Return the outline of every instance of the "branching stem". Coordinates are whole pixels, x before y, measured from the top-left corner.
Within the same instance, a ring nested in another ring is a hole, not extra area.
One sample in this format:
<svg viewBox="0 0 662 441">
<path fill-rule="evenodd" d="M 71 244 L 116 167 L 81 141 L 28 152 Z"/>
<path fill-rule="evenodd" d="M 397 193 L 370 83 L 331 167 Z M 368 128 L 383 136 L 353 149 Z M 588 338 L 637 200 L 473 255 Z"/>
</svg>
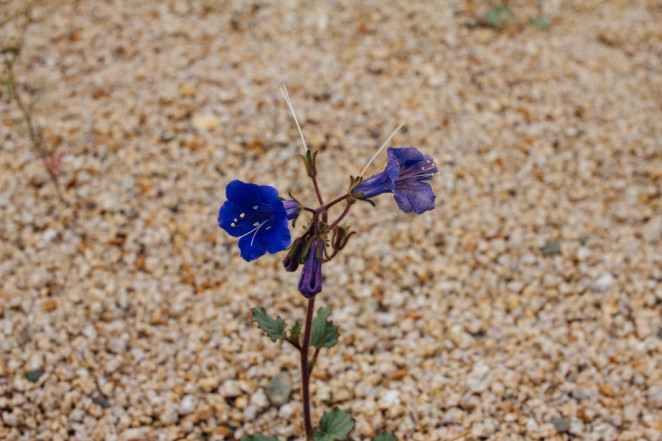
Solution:
<svg viewBox="0 0 662 441">
<path fill-rule="evenodd" d="M 352 201 L 348 201 L 343 212 L 341 214 L 329 227 L 329 230 L 332 230 L 348 213 L 352 205 Z"/>
</svg>

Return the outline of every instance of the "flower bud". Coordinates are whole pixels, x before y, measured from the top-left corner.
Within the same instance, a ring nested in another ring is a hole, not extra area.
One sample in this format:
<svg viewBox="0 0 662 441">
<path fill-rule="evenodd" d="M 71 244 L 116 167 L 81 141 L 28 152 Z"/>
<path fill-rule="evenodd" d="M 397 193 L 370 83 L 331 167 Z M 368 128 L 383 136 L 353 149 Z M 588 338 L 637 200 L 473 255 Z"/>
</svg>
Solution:
<svg viewBox="0 0 662 441">
<path fill-rule="evenodd" d="M 282 202 L 286 212 L 286 216 L 288 220 L 292 220 L 297 218 L 302 209 L 299 203 L 295 200 L 286 200 Z"/>
<path fill-rule="evenodd" d="M 298 238 L 292 244 L 287 255 L 283 261 L 283 265 L 288 272 L 293 272 L 297 270 L 299 266 L 301 258 L 300 255 L 304 248 L 305 243 L 303 238 Z"/>
<path fill-rule="evenodd" d="M 321 238 L 317 237 L 312 240 L 309 252 L 305 260 L 298 286 L 299 291 L 307 298 L 311 298 L 322 291 L 322 260 L 323 248 L 324 246 Z"/>
<path fill-rule="evenodd" d="M 357 232 L 351 231 L 345 226 L 341 226 L 339 225 L 334 228 L 333 232 L 332 241 L 331 241 L 333 249 L 339 251 L 343 249 L 347 243 L 348 239 Z"/>
</svg>

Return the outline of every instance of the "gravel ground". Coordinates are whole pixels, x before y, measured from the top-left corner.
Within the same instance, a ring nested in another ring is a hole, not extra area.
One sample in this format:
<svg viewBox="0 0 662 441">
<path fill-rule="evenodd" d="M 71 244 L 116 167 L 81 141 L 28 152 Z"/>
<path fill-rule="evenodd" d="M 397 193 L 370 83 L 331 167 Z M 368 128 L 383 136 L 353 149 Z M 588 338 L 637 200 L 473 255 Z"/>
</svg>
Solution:
<svg viewBox="0 0 662 441">
<path fill-rule="evenodd" d="M 662 135 L 662 7 L 659 1 L 544 1 L 539 9 L 524 0 L 511 0 L 512 24 L 496 30 L 484 24 L 488 1 L 413 2 L 185 1 L 148 2 L 79 0 L 37 3 L 15 69 L 23 95 L 37 100 L 33 114 L 43 129 L 44 143 L 60 161 L 60 181 L 68 206 L 61 205 L 41 161 L 30 145 L 18 108 L 3 95 L 0 101 L 0 438 L 4 440 L 233 440 L 260 430 L 286 440 L 302 440 L 297 355 L 291 347 L 272 344 L 249 320 L 251 307 L 261 306 L 286 318 L 302 320 L 305 299 L 296 291 L 297 274 L 283 272 L 279 256 L 266 256 L 251 265 L 241 260 L 236 242 L 215 225 L 225 186 L 233 178 L 269 185 L 313 199 L 298 158 L 302 146 L 278 87 L 287 84 L 309 144 L 319 149 L 320 183 L 325 195 L 339 194 L 398 122 L 407 123 L 392 144 L 417 147 L 435 159 L 442 174 L 433 181 L 438 208 L 419 217 L 400 213 L 389 196 L 380 197 L 376 210 L 361 203 L 350 218 L 357 232 L 342 255 L 325 267 L 325 289 L 316 306 L 332 305 L 342 344 L 322 354 L 312 384 L 316 420 L 333 406 L 353 413 L 357 440 L 391 429 L 402 440 L 662 440 Z M 294 384 L 292 394 L 280 406 L 271 405 L 266 391 L 270 379 L 283 370 Z M 526 24 L 534 14 L 552 21 L 548 30 Z M 0 17 L 22 5 L 12 0 L 0 6 Z M 4 39 L 13 32 L 11 22 L 0 29 Z"/>
</svg>

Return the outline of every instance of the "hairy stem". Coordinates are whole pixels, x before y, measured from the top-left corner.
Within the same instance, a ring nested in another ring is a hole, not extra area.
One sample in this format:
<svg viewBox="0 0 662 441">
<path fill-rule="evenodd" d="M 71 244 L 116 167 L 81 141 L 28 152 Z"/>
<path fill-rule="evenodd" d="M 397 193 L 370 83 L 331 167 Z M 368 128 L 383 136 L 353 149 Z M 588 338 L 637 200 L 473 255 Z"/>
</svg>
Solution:
<svg viewBox="0 0 662 441">
<path fill-rule="evenodd" d="M 310 396 L 309 391 L 310 375 L 308 355 L 314 308 L 314 297 L 308 300 L 307 314 L 305 323 L 304 336 L 301 351 L 301 367 L 302 389 L 302 400 L 304 417 L 304 421 L 306 436 L 306 440 L 310 441 L 312 434 L 312 428 L 310 408 Z"/>
</svg>

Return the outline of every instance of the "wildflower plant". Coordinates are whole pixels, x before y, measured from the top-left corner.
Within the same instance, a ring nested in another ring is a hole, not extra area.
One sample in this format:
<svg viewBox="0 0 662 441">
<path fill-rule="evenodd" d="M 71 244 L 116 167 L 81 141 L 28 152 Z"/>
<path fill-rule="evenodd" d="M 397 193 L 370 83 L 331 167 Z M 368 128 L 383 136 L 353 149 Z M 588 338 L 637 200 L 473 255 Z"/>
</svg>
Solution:
<svg viewBox="0 0 662 441">
<path fill-rule="evenodd" d="M 316 194 L 317 206 L 312 207 L 293 197 L 285 200 L 274 187 L 233 180 L 226 188 L 226 200 L 219 209 L 218 225 L 230 235 L 237 238 L 242 258 L 249 262 L 267 254 L 286 253 L 282 263 L 286 271 L 294 272 L 300 270 L 298 290 L 307 300 L 307 310 L 304 324 L 296 322 L 288 329 L 286 322 L 280 317 L 272 318 L 265 309 L 253 308 L 251 317 L 273 342 L 281 340 L 293 346 L 300 353 L 302 404 L 306 441 L 347 441 L 355 423 L 348 413 L 336 408 L 326 412 L 315 427 L 311 419 L 310 400 L 310 378 L 321 349 L 334 347 L 338 341 L 338 327 L 328 320 L 331 310 L 328 306 L 318 310 L 315 317 L 315 299 L 323 290 L 322 270 L 344 248 L 355 233 L 343 221 L 357 202 L 367 202 L 375 206 L 373 199 L 384 194 L 392 194 L 399 209 L 406 213 L 421 214 L 435 208 L 435 196 L 429 181 L 439 173 L 434 161 L 414 147 L 395 148 L 390 146 L 387 151 L 388 161 L 384 170 L 366 179 L 362 177 L 372 162 L 401 127 L 397 128 L 369 161 L 359 176 L 349 178 L 349 185 L 345 193 L 325 203 L 317 181 L 317 152 L 312 152 L 307 146 L 286 89 L 283 86 L 282 92 L 296 123 L 305 151 L 301 158 Z M 290 229 L 300 217 L 308 217 L 308 222 L 303 234 L 292 240 Z M 258 434 L 243 437 L 241 441 L 277 441 L 277 437 Z M 334 219 L 329 221 L 329 210 L 339 204 L 344 204 L 344 210 Z M 395 441 L 395 436 L 388 432 L 372 438 L 372 441 Z"/>
</svg>

